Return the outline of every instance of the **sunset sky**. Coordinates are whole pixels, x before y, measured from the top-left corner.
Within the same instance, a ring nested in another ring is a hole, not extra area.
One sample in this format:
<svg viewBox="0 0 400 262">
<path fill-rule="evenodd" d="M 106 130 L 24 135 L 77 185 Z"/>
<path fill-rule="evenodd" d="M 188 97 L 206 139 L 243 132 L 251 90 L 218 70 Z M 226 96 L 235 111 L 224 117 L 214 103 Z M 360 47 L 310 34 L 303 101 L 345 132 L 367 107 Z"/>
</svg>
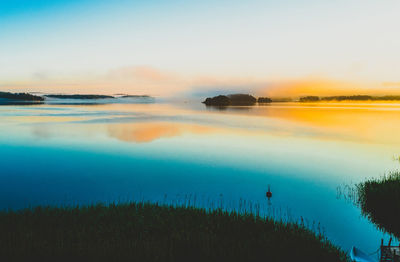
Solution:
<svg viewBox="0 0 400 262">
<path fill-rule="evenodd" d="M 0 5 L 0 91 L 37 91 L 57 93 L 112 93 L 147 94 L 161 96 L 201 96 L 221 92 L 249 92 L 274 96 L 320 94 L 378 93 L 383 94 L 400 93 L 400 0 L 340 0 L 336 1 L 312 0 L 263 1 L 259 0 L 204 1 L 64 0 L 1 0 Z"/>
</svg>

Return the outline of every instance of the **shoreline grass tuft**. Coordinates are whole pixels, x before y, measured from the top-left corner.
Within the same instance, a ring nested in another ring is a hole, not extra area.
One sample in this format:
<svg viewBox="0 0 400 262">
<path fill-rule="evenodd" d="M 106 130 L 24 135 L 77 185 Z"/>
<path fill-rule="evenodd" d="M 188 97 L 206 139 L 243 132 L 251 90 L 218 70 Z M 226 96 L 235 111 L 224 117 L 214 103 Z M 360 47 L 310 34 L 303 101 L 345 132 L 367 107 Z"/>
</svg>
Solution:
<svg viewBox="0 0 400 262">
<path fill-rule="evenodd" d="M 364 215 L 368 217 L 377 227 L 399 238 L 400 238 L 400 205 L 399 207 L 400 199 L 400 172 L 392 172 L 379 178 L 369 179 L 356 185 L 356 188 L 358 197 L 357 201 Z"/>
</svg>

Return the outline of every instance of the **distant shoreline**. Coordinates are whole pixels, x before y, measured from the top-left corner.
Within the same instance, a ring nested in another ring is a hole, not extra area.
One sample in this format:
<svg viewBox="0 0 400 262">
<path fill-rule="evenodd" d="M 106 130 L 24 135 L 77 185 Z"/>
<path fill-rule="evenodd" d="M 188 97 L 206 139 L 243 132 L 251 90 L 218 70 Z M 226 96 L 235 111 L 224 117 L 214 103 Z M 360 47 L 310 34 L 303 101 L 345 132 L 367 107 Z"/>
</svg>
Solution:
<svg viewBox="0 0 400 262">
<path fill-rule="evenodd" d="M 379 96 L 359 95 L 352 95 L 350 96 L 327 96 L 323 97 L 315 96 L 308 96 L 300 97 L 299 102 L 332 102 L 353 101 L 400 101 L 400 96 Z"/>
<path fill-rule="evenodd" d="M 255 96 L 248 94 L 231 94 L 227 95 L 220 95 L 206 98 L 203 102 L 206 106 L 217 106 L 221 107 L 232 106 L 252 106 L 257 104 L 284 103 L 296 102 L 305 103 L 332 102 L 393 102 L 400 101 L 400 96 L 394 95 L 375 96 L 365 95 L 333 96 L 302 96 L 298 98 L 288 97 L 260 97 L 256 98 Z M 1 92 L 0 90 L 0 104 L 18 104 L 44 102 L 48 98 L 58 99 L 91 100 L 109 99 L 130 98 L 153 98 L 152 96 L 146 95 L 137 95 L 121 94 L 111 95 L 89 94 L 44 94 L 40 95 L 28 93 L 21 93 Z"/>
<path fill-rule="evenodd" d="M 400 101 L 400 96 L 391 95 L 381 96 L 358 95 L 344 96 L 303 96 L 297 99 L 291 98 L 282 98 L 260 97 L 256 98 L 249 94 L 231 94 L 229 95 L 220 95 L 206 98 L 203 102 L 206 106 L 216 106 L 220 107 L 233 106 L 252 106 L 258 104 L 283 103 L 295 102 L 306 103 L 329 102 L 363 102 L 396 101 Z"/>
<path fill-rule="evenodd" d="M 69 95 L 60 95 L 51 94 L 49 95 L 44 95 L 45 97 L 61 99 L 102 99 L 115 98 L 114 96 L 104 95 L 90 95 L 92 94 L 84 95 L 77 94 Z"/>
<path fill-rule="evenodd" d="M 118 96 L 105 95 L 93 94 L 42 94 L 40 95 L 28 93 L 21 93 L 1 92 L 0 90 L 0 104 L 4 105 L 8 105 L 31 104 L 44 103 L 48 98 L 57 99 L 62 99 L 85 100 L 94 100 L 107 99 L 142 98 L 153 98 L 148 95 L 134 95 L 122 94 Z"/>
</svg>

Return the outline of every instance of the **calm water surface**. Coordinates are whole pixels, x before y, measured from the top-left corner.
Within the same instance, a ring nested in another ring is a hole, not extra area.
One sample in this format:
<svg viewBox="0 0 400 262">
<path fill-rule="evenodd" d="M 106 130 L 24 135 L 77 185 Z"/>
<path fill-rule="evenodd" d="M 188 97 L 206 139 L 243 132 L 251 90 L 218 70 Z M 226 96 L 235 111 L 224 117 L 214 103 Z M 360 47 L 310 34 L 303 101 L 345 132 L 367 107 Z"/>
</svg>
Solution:
<svg viewBox="0 0 400 262">
<path fill-rule="evenodd" d="M 221 204 L 227 208 L 238 208 L 242 199 L 258 203 L 271 215 L 295 220 L 303 216 L 312 227 L 312 220 L 319 224 L 330 240 L 347 250 L 354 244 L 369 253 L 377 249 L 382 237 L 389 238 L 361 215 L 357 207 L 337 197 L 337 186 L 361 181 L 368 177 L 377 177 L 400 166 L 392 158 L 400 153 L 400 104 L 303 104 L 289 103 L 250 107 L 236 107 L 223 110 L 207 108 L 200 104 L 153 104 L 60 105 L 0 106 L 0 209 L 19 208 L 44 204 L 58 205 L 84 203 L 124 201 L 133 199 L 170 202 L 189 201 L 201 206 Z M 265 198 L 265 191 L 270 184 L 274 195 L 269 204 Z"/>
</svg>

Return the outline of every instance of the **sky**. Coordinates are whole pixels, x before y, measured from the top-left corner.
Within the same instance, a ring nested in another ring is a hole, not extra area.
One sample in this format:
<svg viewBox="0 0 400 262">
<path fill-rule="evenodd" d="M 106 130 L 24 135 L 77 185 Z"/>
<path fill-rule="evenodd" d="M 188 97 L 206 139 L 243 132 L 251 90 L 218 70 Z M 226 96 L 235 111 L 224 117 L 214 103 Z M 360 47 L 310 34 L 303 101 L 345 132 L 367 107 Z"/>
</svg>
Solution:
<svg viewBox="0 0 400 262">
<path fill-rule="evenodd" d="M 220 92 L 249 92 L 260 95 L 283 96 L 322 94 L 349 94 L 354 93 L 389 94 L 400 93 L 400 18 L 400 1 L 396 0 L 292 0 L 272 1 L 264 0 L 174 1 L 150 0 L 146 1 L 122 0 L 0 0 L 0 90 L 13 91 L 58 93 L 147 94 L 158 96 L 203 96 Z"/>
</svg>

